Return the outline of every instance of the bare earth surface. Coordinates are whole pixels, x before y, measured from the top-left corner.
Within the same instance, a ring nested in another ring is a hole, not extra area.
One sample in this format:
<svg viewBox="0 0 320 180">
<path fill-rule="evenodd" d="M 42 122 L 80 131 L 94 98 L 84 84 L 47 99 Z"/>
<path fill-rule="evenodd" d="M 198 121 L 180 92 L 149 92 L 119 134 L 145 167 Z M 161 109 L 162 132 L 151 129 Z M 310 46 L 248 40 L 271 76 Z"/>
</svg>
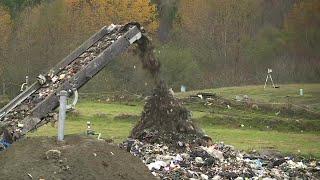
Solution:
<svg viewBox="0 0 320 180">
<path fill-rule="evenodd" d="M 67 136 L 64 143 L 57 144 L 56 139 L 44 137 L 23 139 L 16 143 L 6 151 L 0 153 L 0 180 L 17 179 L 69 179 L 84 179 L 88 180 L 95 179 L 137 179 L 141 180 L 146 179 L 154 179 L 154 178 L 145 165 L 137 158 L 113 145 L 108 144 L 104 141 L 100 141 L 83 136 Z"/>
</svg>

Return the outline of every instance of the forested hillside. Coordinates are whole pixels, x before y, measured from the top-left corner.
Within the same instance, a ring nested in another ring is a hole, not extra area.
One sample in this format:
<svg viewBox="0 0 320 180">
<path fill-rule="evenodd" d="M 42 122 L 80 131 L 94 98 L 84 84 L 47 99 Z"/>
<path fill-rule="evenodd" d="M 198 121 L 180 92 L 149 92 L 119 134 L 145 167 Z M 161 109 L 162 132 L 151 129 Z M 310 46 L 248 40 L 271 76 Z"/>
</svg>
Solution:
<svg viewBox="0 0 320 180">
<path fill-rule="evenodd" d="M 26 75 L 30 76 L 32 80 L 39 74 L 47 71 L 95 32 L 105 25 L 124 23 L 131 21 L 138 21 L 144 25 L 156 46 L 156 53 L 162 64 L 162 77 L 167 80 L 168 84 L 176 90 L 182 85 L 186 85 L 188 89 L 197 89 L 250 84 L 263 84 L 267 68 L 272 68 L 274 72 L 273 78 L 279 83 L 302 82 L 320 82 L 320 0 L 192 0 L 87 0 L 0 0 L 0 81 L 6 85 L 6 93 L 13 96 L 20 89 L 19 85 L 23 82 Z M 84 91 L 115 91 L 124 90 L 141 93 L 152 87 L 148 74 L 143 71 L 137 56 L 134 52 L 129 52 L 110 65 L 85 87 Z"/>
</svg>

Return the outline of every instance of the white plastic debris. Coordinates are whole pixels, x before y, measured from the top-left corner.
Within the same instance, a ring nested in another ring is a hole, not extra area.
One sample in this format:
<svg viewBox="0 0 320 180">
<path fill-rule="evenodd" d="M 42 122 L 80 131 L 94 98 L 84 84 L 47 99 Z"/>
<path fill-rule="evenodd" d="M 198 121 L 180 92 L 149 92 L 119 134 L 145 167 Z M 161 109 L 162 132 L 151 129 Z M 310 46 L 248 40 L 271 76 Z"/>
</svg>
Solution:
<svg viewBox="0 0 320 180">
<path fill-rule="evenodd" d="M 33 176 L 29 173 L 27 173 L 28 177 L 31 179 L 33 179 Z"/>
<path fill-rule="evenodd" d="M 183 159 L 180 154 L 177 154 L 175 158 L 173 159 L 176 161 L 183 161 Z"/>
<path fill-rule="evenodd" d="M 222 152 L 218 150 L 214 149 L 214 146 L 206 147 L 202 147 L 204 146 L 200 147 L 213 157 L 217 159 L 219 159 L 220 162 L 224 161 L 224 157 Z"/>
<path fill-rule="evenodd" d="M 156 170 L 160 170 L 162 166 L 163 167 L 166 167 L 167 165 L 168 164 L 163 161 L 157 161 L 152 163 L 151 163 L 147 165 L 149 170 L 155 169 Z"/>
<path fill-rule="evenodd" d="M 57 76 L 55 76 L 50 80 L 54 83 L 59 79 Z"/>
<path fill-rule="evenodd" d="M 217 175 L 216 175 L 211 179 L 214 180 L 218 180 L 222 179 L 221 176 Z"/>
<path fill-rule="evenodd" d="M 59 76 L 59 80 L 63 80 L 66 76 L 66 74 L 62 74 Z"/>
<path fill-rule="evenodd" d="M 196 162 L 200 164 L 203 164 L 204 162 L 202 158 L 200 157 L 196 157 L 195 159 L 195 163 Z"/>
<path fill-rule="evenodd" d="M 208 180 L 209 178 L 207 175 L 203 174 L 201 174 L 201 179 L 204 180 Z"/>
<path fill-rule="evenodd" d="M 110 32 L 114 30 L 117 26 L 113 24 L 112 23 L 110 26 L 109 25 L 107 29 L 109 33 Z"/>
<path fill-rule="evenodd" d="M 296 168 L 300 169 L 304 169 L 308 167 L 304 164 L 302 163 L 304 162 L 295 162 L 291 160 L 289 160 L 288 162 L 287 160 L 288 167 L 292 169 L 296 169 Z"/>
<path fill-rule="evenodd" d="M 171 89 L 170 87 L 169 92 L 172 96 L 174 96 L 174 92 L 172 88 Z"/>
<path fill-rule="evenodd" d="M 172 160 L 176 159 L 175 158 L 175 156 L 165 155 L 157 155 L 156 158 L 156 160 L 163 161 L 167 162 L 168 163 Z"/>
<path fill-rule="evenodd" d="M 245 178 L 239 177 L 238 177 L 234 180 L 243 180 Z"/>
</svg>

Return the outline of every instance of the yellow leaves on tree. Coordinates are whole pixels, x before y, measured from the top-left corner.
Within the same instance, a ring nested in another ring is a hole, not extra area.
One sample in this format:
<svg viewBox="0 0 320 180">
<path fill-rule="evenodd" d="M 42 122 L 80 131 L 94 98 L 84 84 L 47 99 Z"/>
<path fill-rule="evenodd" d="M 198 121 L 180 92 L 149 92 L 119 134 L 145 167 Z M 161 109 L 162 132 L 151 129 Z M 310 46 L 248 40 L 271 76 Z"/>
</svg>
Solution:
<svg viewBox="0 0 320 180">
<path fill-rule="evenodd" d="M 312 27 L 319 24 L 320 18 L 320 1 L 316 0 L 308 0 L 310 1 L 305 1 L 298 3 L 297 2 L 289 13 L 287 18 L 286 19 L 285 26 L 286 30 L 297 29 L 304 29 L 307 27 Z"/>
<path fill-rule="evenodd" d="M 319 57 L 320 55 L 319 49 L 320 45 L 319 40 L 320 42 L 320 1 L 316 0 L 309 0 L 297 3 L 296 3 L 286 18 L 284 27 L 287 34 L 287 38 L 289 47 L 291 47 L 294 52 L 303 56 L 312 56 Z"/>
<path fill-rule="evenodd" d="M 4 8 L 0 6 L 0 39 L 0 46 L 1 50 L 5 49 L 6 46 L 8 42 L 9 38 L 11 32 L 12 24 L 11 18 L 9 12 Z"/>
<path fill-rule="evenodd" d="M 74 15 L 78 16 L 82 23 L 81 26 L 86 27 L 90 29 L 95 29 L 99 28 L 104 25 L 107 25 L 112 23 L 117 24 L 135 21 L 139 22 L 148 29 L 149 32 L 153 32 L 158 28 L 157 11 L 155 5 L 151 4 L 149 0 L 123 0 L 119 1 L 109 0 L 89 0 L 85 1 L 79 0 L 65 0 L 67 5 L 71 10 Z"/>
<path fill-rule="evenodd" d="M 4 63 L 6 59 L 8 47 L 8 42 L 10 37 L 12 25 L 11 17 L 9 12 L 4 8 L 1 5 L 0 7 L 0 77 L 2 76 L 3 72 Z"/>
</svg>

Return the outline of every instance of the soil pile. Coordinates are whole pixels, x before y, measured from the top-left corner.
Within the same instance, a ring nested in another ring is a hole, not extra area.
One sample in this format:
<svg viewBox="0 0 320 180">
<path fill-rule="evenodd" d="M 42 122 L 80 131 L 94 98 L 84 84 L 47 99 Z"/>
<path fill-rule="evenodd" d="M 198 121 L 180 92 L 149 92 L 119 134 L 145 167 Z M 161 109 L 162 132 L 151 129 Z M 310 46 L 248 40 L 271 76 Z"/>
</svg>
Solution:
<svg viewBox="0 0 320 180">
<path fill-rule="evenodd" d="M 182 143 L 192 141 L 192 143 L 206 143 L 202 142 L 205 138 L 204 133 L 192 122 L 191 117 L 191 112 L 186 109 L 179 100 L 174 97 L 173 95 L 168 89 L 165 83 L 162 80 L 154 90 L 153 94 L 147 101 L 144 107 L 144 111 L 142 113 L 141 119 L 133 129 L 131 134 L 131 138 L 138 139 L 142 141 L 146 141 L 151 143 L 160 142 L 165 142 L 169 144 L 175 145 L 179 144 L 183 146 Z"/>
<path fill-rule="evenodd" d="M 95 179 L 155 179 L 141 161 L 137 158 L 113 145 L 87 137 L 77 136 L 67 136 L 65 142 L 62 144 L 57 144 L 55 138 L 49 138 L 45 137 L 37 138 L 29 138 L 23 139 L 16 143 L 9 149 L 0 153 L 0 179 L 57 179 L 87 179 L 85 180 Z"/>
</svg>

